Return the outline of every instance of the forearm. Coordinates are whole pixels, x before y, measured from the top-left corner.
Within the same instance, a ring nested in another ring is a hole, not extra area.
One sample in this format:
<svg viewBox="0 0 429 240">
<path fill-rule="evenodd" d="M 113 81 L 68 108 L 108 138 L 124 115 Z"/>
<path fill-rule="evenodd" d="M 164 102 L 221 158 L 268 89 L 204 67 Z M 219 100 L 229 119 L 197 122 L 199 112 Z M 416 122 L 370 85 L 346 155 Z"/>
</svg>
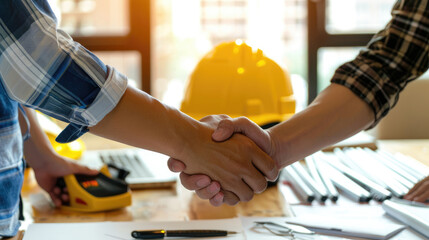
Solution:
<svg viewBox="0 0 429 240">
<path fill-rule="evenodd" d="M 241 135 L 235 135 L 226 142 L 216 143 L 212 141 L 211 136 L 213 131 L 207 124 L 199 122 L 180 112 L 161 103 L 157 100 L 138 90 L 129 87 L 113 111 L 108 114 L 100 123 L 90 129 L 94 134 L 134 146 L 159 152 L 181 160 L 187 165 L 186 173 L 191 174 L 201 173 L 209 176 L 220 183 L 223 189 L 233 192 L 242 200 L 250 200 L 254 192 L 259 192 L 265 189 L 266 185 L 265 175 L 268 179 L 275 179 L 278 173 L 274 161 L 254 144 L 251 140 Z"/>
<path fill-rule="evenodd" d="M 39 124 L 37 118 L 36 114 L 34 110 L 28 108 L 24 108 L 30 124 L 30 133 L 31 137 L 26 141 L 24 143 L 24 155 L 26 160 L 30 165 L 31 167 L 36 168 L 43 167 L 49 159 L 53 157 L 57 157 L 58 155 L 54 150 L 49 140 Z M 26 124 L 21 113 L 19 119 L 22 133 L 28 130 L 25 128 Z"/>
<path fill-rule="evenodd" d="M 130 87 L 128 87 L 122 98 L 114 110 L 107 115 L 100 123 L 90 129 L 90 133 L 137 147 L 159 152 L 177 158 L 181 158 L 183 149 L 189 147 L 189 139 L 199 131 L 197 130 L 203 126 L 200 123 L 179 111 L 160 102 L 156 99 L 141 91 Z"/>
<path fill-rule="evenodd" d="M 274 149 L 275 159 L 282 168 L 309 155 L 325 147 L 335 143 L 353 135 L 371 125 L 374 120 L 374 114 L 370 107 L 366 103 L 344 86 L 334 84 L 330 84 L 314 101 L 310 106 L 290 119 L 270 129 L 269 132 L 271 136 Z"/>
</svg>

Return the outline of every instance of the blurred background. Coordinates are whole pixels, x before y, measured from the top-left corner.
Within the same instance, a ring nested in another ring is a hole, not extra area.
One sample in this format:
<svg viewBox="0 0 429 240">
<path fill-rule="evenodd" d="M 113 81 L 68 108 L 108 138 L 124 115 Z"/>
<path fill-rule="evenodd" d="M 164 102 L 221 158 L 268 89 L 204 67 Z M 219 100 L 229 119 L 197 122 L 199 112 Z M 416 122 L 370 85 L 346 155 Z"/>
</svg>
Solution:
<svg viewBox="0 0 429 240">
<path fill-rule="evenodd" d="M 202 56 L 219 43 L 243 39 L 250 45 L 262 49 L 267 56 L 289 71 L 297 100 L 298 111 L 328 85 L 336 67 L 353 58 L 375 32 L 383 28 L 390 19 L 390 11 L 396 0 L 264 0 L 101 0 L 51 0 L 62 28 L 83 45 L 93 51 L 106 63 L 115 67 L 128 76 L 133 84 L 168 104 L 176 107 L 180 106 L 187 80 L 191 72 Z"/>
</svg>

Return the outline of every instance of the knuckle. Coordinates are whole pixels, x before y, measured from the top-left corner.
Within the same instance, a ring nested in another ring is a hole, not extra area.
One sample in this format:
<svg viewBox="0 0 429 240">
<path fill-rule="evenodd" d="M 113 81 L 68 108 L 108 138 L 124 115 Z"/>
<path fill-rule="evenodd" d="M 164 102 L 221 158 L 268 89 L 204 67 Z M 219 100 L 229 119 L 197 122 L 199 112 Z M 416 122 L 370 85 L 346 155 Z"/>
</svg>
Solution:
<svg viewBox="0 0 429 240">
<path fill-rule="evenodd" d="M 244 162 L 242 163 L 241 163 L 239 175 L 236 182 L 241 181 L 248 183 L 254 182 L 257 181 L 253 179 L 257 178 L 258 179 L 263 176 L 253 168 L 255 167 L 249 162 L 249 163 Z"/>
<path fill-rule="evenodd" d="M 267 162 L 266 160 L 266 164 L 268 168 L 272 170 L 272 169 L 276 169 L 277 167 L 276 168 L 276 163 L 270 158 L 269 157 Z"/>
<path fill-rule="evenodd" d="M 229 115 L 225 114 L 222 114 L 218 115 L 221 119 L 231 119 Z"/>
<path fill-rule="evenodd" d="M 237 121 L 244 122 L 251 122 L 251 120 L 245 116 L 241 116 L 237 118 Z"/>
<path fill-rule="evenodd" d="M 209 115 L 207 116 L 206 116 L 200 119 L 199 121 L 204 121 L 202 122 L 206 121 L 209 121 L 213 119 L 214 118 L 213 115 Z"/>
<path fill-rule="evenodd" d="M 233 124 L 232 119 L 228 118 L 224 119 L 222 119 L 219 123 L 219 125 L 225 125 L 229 126 Z"/>
<path fill-rule="evenodd" d="M 242 145 L 244 149 L 249 150 L 255 149 L 254 148 L 254 144 L 252 140 L 251 142 L 251 140 L 247 138 L 243 138 L 242 142 L 241 146 Z"/>
<path fill-rule="evenodd" d="M 208 192 L 203 189 L 201 190 L 196 190 L 195 192 L 199 198 L 204 199 L 210 199 L 211 197 L 209 193 L 208 195 Z"/>
</svg>

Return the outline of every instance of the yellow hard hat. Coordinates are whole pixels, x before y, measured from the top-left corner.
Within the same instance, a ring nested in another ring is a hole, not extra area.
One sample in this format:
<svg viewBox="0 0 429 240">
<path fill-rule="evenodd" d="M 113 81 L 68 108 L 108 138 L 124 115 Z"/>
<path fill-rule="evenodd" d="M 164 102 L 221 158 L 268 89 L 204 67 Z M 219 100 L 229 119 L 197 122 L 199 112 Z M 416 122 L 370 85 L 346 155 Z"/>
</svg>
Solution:
<svg viewBox="0 0 429 240">
<path fill-rule="evenodd" d="M 259 125 L 264 126 L 281 122 L 291 117 L 295 112 L 295 102 L 289 74 L 277 64 L 263 54 L 262 50 L 258 49 L 254 50 L 242 41 L 238 40 L 234 42 L 223 43 L 217 46 L 210 52 L 203 57 L 194 70 L 190 77 L 183 101 L 181 105 L 181 111 L 198 120 L 208 115 L 217 114 L 226 114 L 233 117 L 245 116 Z"/>
</svg>

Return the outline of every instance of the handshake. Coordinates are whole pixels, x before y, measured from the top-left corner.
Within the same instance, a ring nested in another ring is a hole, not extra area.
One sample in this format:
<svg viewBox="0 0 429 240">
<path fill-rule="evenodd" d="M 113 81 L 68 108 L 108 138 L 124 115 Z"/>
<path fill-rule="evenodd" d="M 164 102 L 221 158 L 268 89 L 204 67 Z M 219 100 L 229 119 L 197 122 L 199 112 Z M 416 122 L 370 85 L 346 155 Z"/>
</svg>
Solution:
<svg viewBox="0 0 429 240">
<path fill-rule="evenodd" d="M 234 205 L 241 201 L 250 201 L 255 193 L 259 193 L 265 190 L 267 186 L 267 181 L 274 181 L 277 179 L 281 165 L 279 159 L 280 153 L 276 147 L 274 139 L 270 130 L 265 131 L 256 124 L 245 117 L 241 117 L 233 119 L 226 115 L 212 115 L 199 120 L 202 124 L 211 129 L 211 139 L 208 139 L 209 144 L 201 143 L 196 143 L 191 147 L 192 153 L 197 154 L 190 158 L 199 158 L 197 164 L 195 160 L 186 162 L 182 158 L 181 160 L 170 158 L 168 162 L 169 169 L 174 172 L 180 172 L 180 179 L 184 187 L 190 190 L 195 190 L 198 196 L 203 199 L 208 199 L 213 206 L 219 206 L 225 203 L 229 205 Z M 201 158 L 200 155 L 207 155 Z M 208 153 L 213 156 L 207 156 Z"/>
</svg>

